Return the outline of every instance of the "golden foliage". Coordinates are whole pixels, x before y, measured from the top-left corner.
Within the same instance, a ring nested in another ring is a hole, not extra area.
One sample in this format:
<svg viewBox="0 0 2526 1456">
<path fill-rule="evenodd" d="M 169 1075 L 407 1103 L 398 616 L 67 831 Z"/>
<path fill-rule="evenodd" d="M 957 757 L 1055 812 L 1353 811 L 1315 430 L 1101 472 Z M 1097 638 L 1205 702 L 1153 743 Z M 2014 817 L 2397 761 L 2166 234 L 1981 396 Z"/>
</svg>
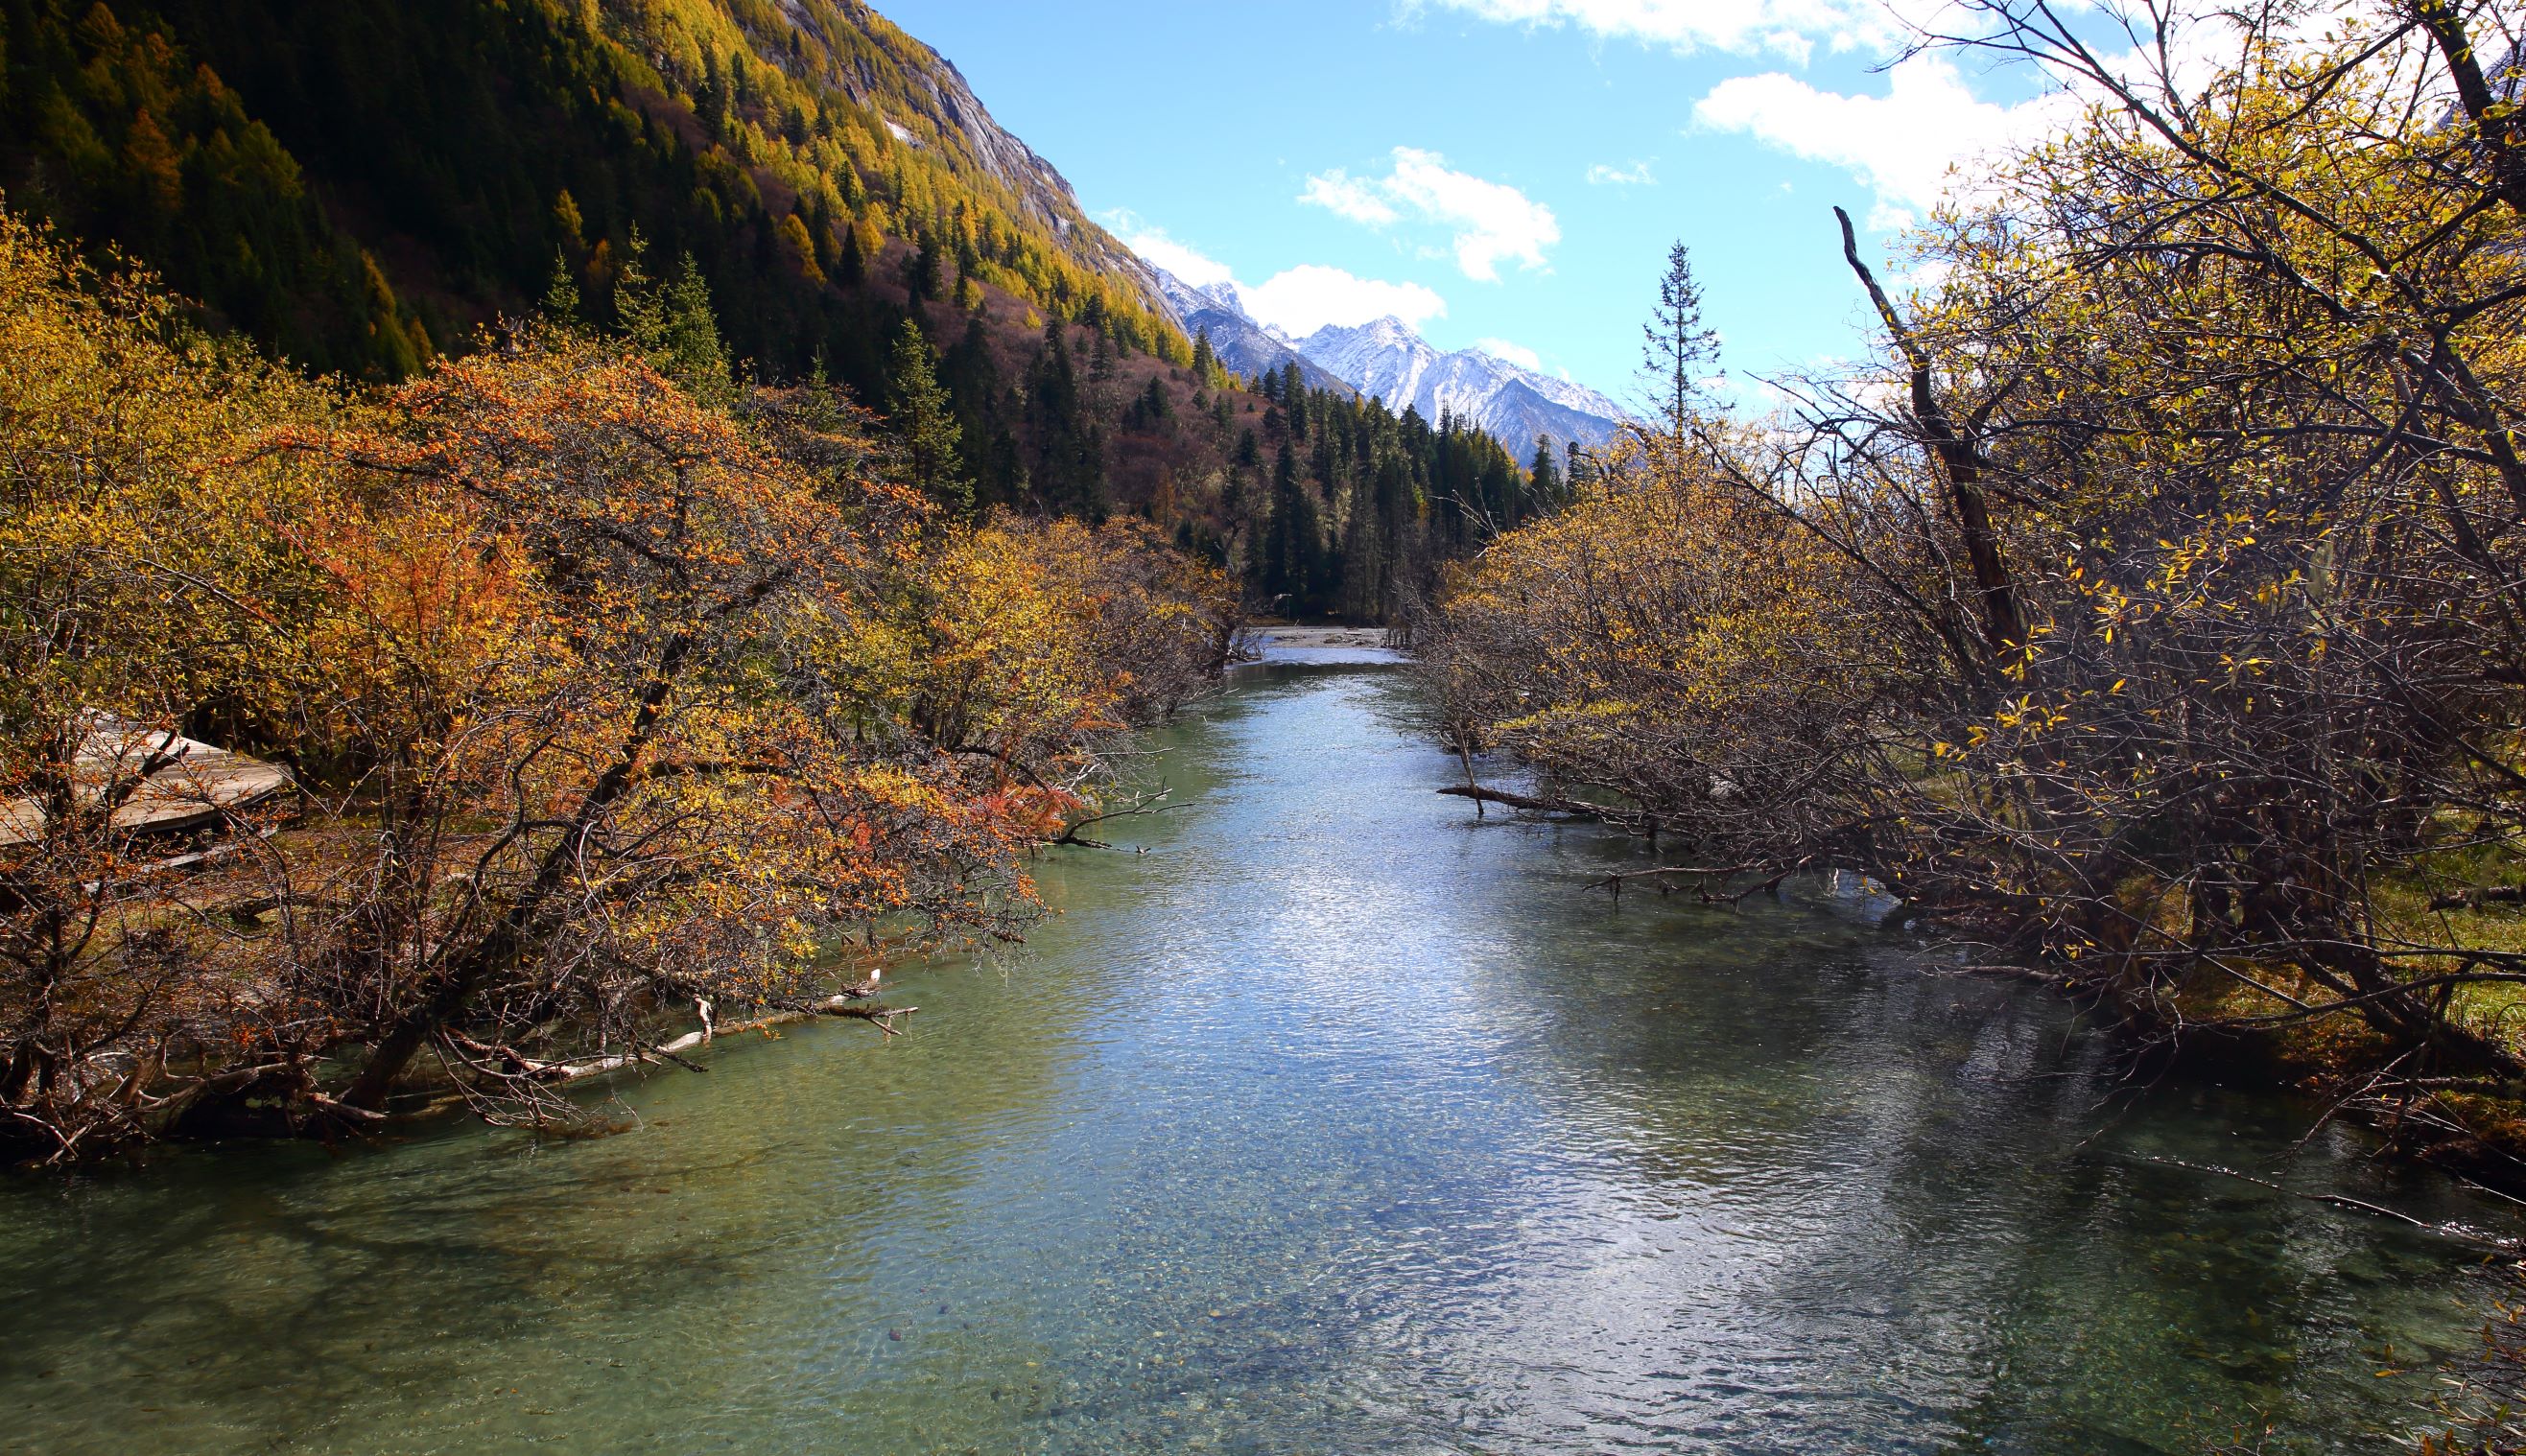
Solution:
<svg viewBox="0 0 2526 1456">
<path fill-rule="evenodd" d="M 367 1121 L 426 1052 L 465 1084 L 513 1094 L 538 1077 L 533 1057 L 633 1044 L 676 1004 L 785 1004 L 881 958 L 1015 934 L 1035 908 L 1022 859 L 1082 810 L 1106 737 L 1193 691 L 1219 664 L 1232 611 L 1222 581 L 1127 527 L 942 525 L 843 408 L 704 404 L 619 345 L 557 329 L 437 368 L 378 399 L 344 398 L 180 332 L 144 281 L 94 277 L 20 224 L 0 217 L 0 424 L 5 424 L 0 784 L 27 834 L 0 847 L 0 1137 L 56 1158 L 258 1104 L 291 1127 Z M 184 867 L 116 805 L 172 766 L 140 754 L 98 774 L 74 762 L 99 723 L 201 732 L 294 764 L 305 798 L 292 808 L 219 807 Z"/>
<path fill-rule="evenodd" d="M 1468 743 L 1501 746 L 1541 769 L 1560 787 L 1639 809 L 1641 824 L 1691 816 L 1716 842 L 1731 839 L 1721 822 L 1770 812 L 1793 791 L 1778 778 L 1806 779 L 1819 759 L 1852 740 L 1896 673 L 1869 632 L 1845 567 L 1811 534 L 1738 491 L 1705 455 L 1660 444 L 1619 448 L 1570 509 L 1503 538 L 1451 579 L 1443 615 L 1425 647 L 1425 665 L 1440 678 L 1453 728 Z M 1751 846 L 1713 842 L 1715 853 L 1747 852 Z"/>
<path fill-rule="evenodd" d="M 1615 492 L 1502 542 L 1454 589 L 1440 627 L 1441 679 L 1462 733 L 1495 737 L 1560 782 L 1691 845 L 1701 865 L 1744 872 L 1841 866 L 1875 876 L 1924 910 L 2062 957 L 2141 1018 L 2180 1026 L 2197 974 L 2248 987 L 2258 1024 L 2357 1017 L 2411 1066 L 2515 1070 L 2515 1034 L 2470 1017 L 2465 994 L 2526 975 L 2526 959 L 2391 909 L 2410 883 L 2526 850 L 2526 638 L 2516 612 L 2526 575 L 2525 147 L 2448 7 L 2396 7 L 2309 46 L 2271 16 L 2238 22 L 2236 46 L 2203 81 L 2085 50 L 2048 8 L 1980 0 L 1990 49 L 2040 61 L 2098 103 L 1914 239 L 1914 297 L 1886 297 L 1845 227 L 1849 261 L 1887 327 L 1886 353 L 1860 370 L 1795 384 L 1792 410 L 1756 430 L 1687 419 Z"/>
</svg>

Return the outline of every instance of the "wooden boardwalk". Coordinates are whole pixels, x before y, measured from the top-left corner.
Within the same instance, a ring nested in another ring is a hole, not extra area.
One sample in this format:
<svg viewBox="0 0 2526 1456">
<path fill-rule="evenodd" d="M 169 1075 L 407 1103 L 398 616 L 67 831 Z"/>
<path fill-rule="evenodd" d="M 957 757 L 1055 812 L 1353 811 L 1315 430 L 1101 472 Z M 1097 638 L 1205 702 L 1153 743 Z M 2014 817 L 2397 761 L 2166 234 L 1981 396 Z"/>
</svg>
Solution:
<svg viewBox="0 0 2526 1456">
<path fill-rule="evenodd" d="M 289 789 L 294 781 L 282 767 L 166 731 L 141 728 L 119 719 L 100 718 L 83 743 L 74 769 L 82 800 L 95 805 L 111 786 L 128 785 L 133 775 L 146 771 L 146 778 L 113 813 L 113 828 L 135 835 L 176 834 L 214 825 L 224 817 Z M 38 799 L 28 796 L 0 800 L 0 848 L 32 842 L 44 832 L 44 814 Z"/>
</svg>

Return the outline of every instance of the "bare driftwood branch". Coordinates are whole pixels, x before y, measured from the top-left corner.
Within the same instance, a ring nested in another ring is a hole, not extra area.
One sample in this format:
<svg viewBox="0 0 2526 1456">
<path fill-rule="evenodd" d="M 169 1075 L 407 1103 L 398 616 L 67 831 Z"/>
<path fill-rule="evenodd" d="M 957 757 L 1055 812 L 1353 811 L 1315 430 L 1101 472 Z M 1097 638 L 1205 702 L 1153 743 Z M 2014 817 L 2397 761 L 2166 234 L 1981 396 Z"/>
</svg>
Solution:
<svg viewBox="0 0 2526 1456">
<path fill-rule="evenodd" d="M 2377 1204 L 2340 1194 L 2294 1190 L 2275 1180 L 2220 1166 L 2156 1156 L 2137 1156 L 2134 1161 L 2224 1177 L 2241 1180 L 2291 1196 L 2350 1211 L 2385 1218 L 2442 1237 L 2507 1254 L 2526 1252 L 2526 1242 L 2473 1230 L 2458 1225 L 2434 1223 Z"/>
<path fill-rule="evenodd" d="M 1049 841 L 1052 847 L 1068 846 L 1112 850 L 1119 847 L 1108 842 L 1086 837 L 1080 831 L 1108 821 L 1181 811 L 1195 806 L 1195 801 L 1168 802 L 1172 789 L 1162 785 L 1154 792 L 1138 796 L 1125 806 L 1086 817 L 1071 824 L 1060 837 Z"/>
<path fill-rule="evenodd" d="M 1741 865 L 1725 868 L 1666 867 L 1613 874 L 1589 884 L 1588 889 L 1608 888 L 1618 893 L 1625 882 L 1641 879 L 1695 878 L 1720 883 L 1762 868 L 1757 865 Z"/>
<path fill-rule="evenodd" d="M 709 1070 L 682 1055 L 721 1037 L 761 1031 L 821 1018 L 869 1020 L 889 1037 L 899 1032 L 894 1021 L 918 1012 L 918 1007 L 884 1007 L 868 1004 L 875 991 L 865 985 L 825 999 L 780 1010 L 731 1026 L 705 1021 L 705 1028 L 658 1045 L 634 1045 L 622 1052 L 572 1062 L 547 1062 L 529 1058 L 511 1048 L 451 1031 L 443 1039 L 464 1054 L 467 1069 L 498 1079 L 548 1084 L 573 1081 L 661 1060 L 697 1073 Z M 485 1066 L 473 1058 L 485 1058 L 497 1066 Z"/>
<path fill-rule="evenodd" d="M 1437 792 L 1442 795 L 1464 798 L 1483 804 L 1497 804 L 1533 812 L 1598 817 L 1604 812 L 1597 806 L 1570 799 L 1532 796 L 1473 785 L 1455 785 L 1440 788 Z"/>
</svg>

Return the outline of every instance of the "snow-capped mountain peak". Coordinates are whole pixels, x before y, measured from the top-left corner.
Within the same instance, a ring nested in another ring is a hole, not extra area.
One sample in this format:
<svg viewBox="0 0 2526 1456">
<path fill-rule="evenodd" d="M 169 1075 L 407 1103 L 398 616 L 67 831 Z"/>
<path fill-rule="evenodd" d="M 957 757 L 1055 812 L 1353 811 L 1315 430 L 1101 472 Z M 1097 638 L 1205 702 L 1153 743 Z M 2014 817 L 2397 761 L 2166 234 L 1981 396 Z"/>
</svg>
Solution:
<svg viewBox="0 0 2526 1456">
<path fill-rule="evenodd" d="M 1446 414 L 1486 431 L 1522 459 L 1540 438 L 1597 447 L 1610 439 L 1627 417 L 1619 405 L 1594 390 L 1522 367 L 1477 348 L 1442 354 L 1401 319 L 1389 315 L 1359 326 L 1324 327 L 1298 341 L 1253 318 L 1233 279 L 1195 286 L 1156 268 L 1162 294 L 1187 334 L 1206 333 L 1223 365 L 1250 378 L 1297 363 L 1312 387 L 1350 388 L 1379 399 L 1396 413 L 1415 408 L 1433 426 Z"/>
<path fill-rule="evenodd" d="M 1486 431 L 1521 456 L 1541 438 L 1596 446 L 1611 438 L 1626 417 L 1619 406 L 1594 390 L 1541 374 L 1476 348 L 1442 354 L 1404 322 L 1389 316 L 1359 326 L 1324 328 L 1299 342 L 1300 353 L 1392 409 L 1414 408 L 1433 424 L 1447 414 Z"/>
<path fill-rule="evenodd" d="M 1392 315 L 1387 315 L 1349 331 L 1377 341 L 1388 346 L 1409 347 L 1414 345 L 1427 346 L 1415 329 L 1402 320 Z"/>
<path fill-rule="evenodd" d="M 1250 377 L 1282 370 L 1294 362 L 1311 387 L 1343 390 L 1350 387 L 1345 381 L 1304 358 L 1288 335 L 1253 319 L 1233 279 L 1200 285 L 1189 284 L 1152 263 L 1162 299 L 1176 314 L 1178 324 L 1187 335 L 1206 334 L 1218 359 L 1231 372 Z"/>
</svg>

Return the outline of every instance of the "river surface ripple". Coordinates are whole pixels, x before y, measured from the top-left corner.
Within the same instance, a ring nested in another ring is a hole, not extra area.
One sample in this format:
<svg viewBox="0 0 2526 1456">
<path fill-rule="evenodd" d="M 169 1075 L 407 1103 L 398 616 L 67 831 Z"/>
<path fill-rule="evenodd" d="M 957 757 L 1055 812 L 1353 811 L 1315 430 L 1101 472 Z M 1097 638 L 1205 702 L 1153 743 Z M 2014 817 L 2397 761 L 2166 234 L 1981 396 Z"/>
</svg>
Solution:
<svg viewBox="0 0 2526 1456">
<path fill-rule="evenodd" d="M 720 1042 L 704 1076 L 664 1072 L 613 1089 L 640 1127 L 614 1138 L 556 1142 L 455 1124 L 380 1151 L 276 1147 L 167 1155 L 149 1172 L 0 1185 L 0 1450 L 35 1452 L 2192 1452 L 2272 1420 L 2276 1451 L 2364 1451 L 2418 1426 L 2434 1361 L 2462 1353 L 2496 1292 L 2459 1250 L 2381 1222 L 2147 1159 L 2214 1161 L 2488 1227 L 2500 1219 L 2437 1178 L 2374 1167 L 2358 1134 L 2330 1130 L 2291 1159 L 2308 1108 L 2192 1082 L 2135 1088 L 2051 997 L 1940 971 L 1945 956 L 1805 904 L 1725 910 L 1582 888 L 1639 852 L 1591 828 L 1507 821 L 1433 793 L 1458 771 L 1418 729 L 1410 678 L 1361 652 L 1292 651 L 1152 740 L 1148 768 L 1193 808 L 1107 827 L 1127 853 L 1057 852 L 1041 877 L 1061 915 L 1016 963 L 910 968 L 889 999 L 923 1008 L 900 1041 L 841 1024 Z"/>
</svg>

